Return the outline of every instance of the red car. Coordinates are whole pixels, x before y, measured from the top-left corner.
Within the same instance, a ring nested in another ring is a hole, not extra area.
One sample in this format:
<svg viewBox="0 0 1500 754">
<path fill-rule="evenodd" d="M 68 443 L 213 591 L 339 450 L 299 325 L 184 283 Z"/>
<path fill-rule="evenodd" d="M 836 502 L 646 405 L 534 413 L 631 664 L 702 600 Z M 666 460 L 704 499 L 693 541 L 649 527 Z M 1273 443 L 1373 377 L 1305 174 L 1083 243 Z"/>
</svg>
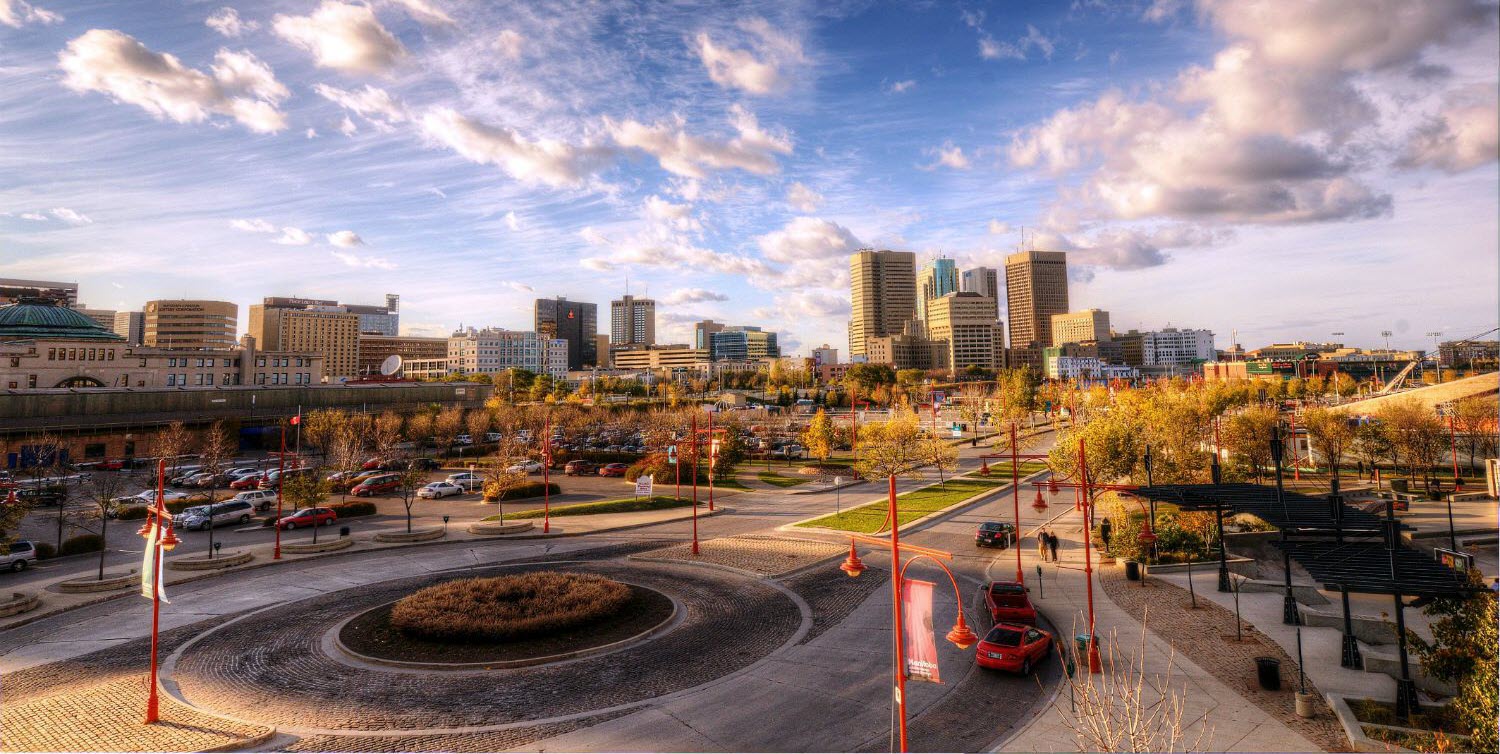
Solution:
<svg viewBox="0 0 1500 754">
<path fill-rule="evenodd" d="M 598 475 L 604 477 L 624 477 L 628 468 L 626 464 L 620 463 L 611 463 L 599 468 Z"/>
<path fill-rule="evenodd" d="M 244 490 L 259 489 L 266 474 L 250 474 L 234 481 L 229 485 L 231 490 Z"/>
<path fill-rule="evenodd" d="M 1032 626 L 1009 623 L 999 623 L 994 626 L 976 646 L 976 662 L 980 667 L 1019 673 L 1025 675 L 1029 674 L 1034 667 L 1044 662 L 1052 646 L 1053 637 L 1049 632 Z"/>
<path fill-rule="evenodd" d="M 565 476 L 577 476 L 596 473 L 596 467 L 592 462 L 580 459 L 576 459 L 566 463 L 564 469 Z"/>
<path fill-rule="evenodd" d="M 367 460 L 362 464 L 361 469 L 367 471 L 380 469 L 385 462 L 384 459 L 378 458 L 372 458 Z"/>
<path fill-rule="evenodd" d="M 1024 585 L 1013 581 L 992 581 L 984 589 L 984 600 L 994 623 L 1013 623 L 1029 625 L 1035 625 L 1037 621 L 1037 613 L 1029 599 L 1028 590 Z"/>
<path fill-rule="evenodd" d="M 329 508 L 319 507 L 300 510 L 279 520 L 277 524 L 279 528 L 289 530 L 301 527 L 311 527 L 317 525 L 331 525 L 337 521 L 337 514 Z"/>
<path fill-rule="evenodd" d="M 103 470 L 121 470 L 125 468 L 126 463 L 124 459 L 115 458 L 113 459 L 106 459 L 98 463 L 97 468 Z"/>
<path fill-rule="evenodd" d="M 356 485 L 351 489 L 351 493 L 356 496 L 370 496 L 397 491 L 401 485 L 400 476 L 392 474 L 386 474 L 369 478 Z"/>
</svg>

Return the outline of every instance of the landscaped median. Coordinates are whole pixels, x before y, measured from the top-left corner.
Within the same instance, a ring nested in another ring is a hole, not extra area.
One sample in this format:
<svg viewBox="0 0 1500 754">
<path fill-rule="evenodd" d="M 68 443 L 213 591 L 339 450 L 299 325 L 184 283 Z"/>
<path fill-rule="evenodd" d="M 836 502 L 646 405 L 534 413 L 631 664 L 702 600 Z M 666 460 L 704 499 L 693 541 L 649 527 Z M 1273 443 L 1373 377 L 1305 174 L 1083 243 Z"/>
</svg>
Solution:
<svg viewBox="0 0 1500 754">
<path fill-rule="evenodd" d="M 802 484 L 812 480 L 810 477 L 788 477 L 768 471 L 760 471 L 757 475 L 757 479 L 761 482 L 782 488 L 786 488 Z"/>
<path fill-rule="evenodd" d="M 629 498 L 556 506 L 550 507 L 550 517 L 556 517 L 641 512 L 692 506 L 692 499 L 687 497 L 679 499 L 669 496 L 658 495 L 649 497 Z M 544 509 L 534 509 L 511 513 L 505 513 L 504 519 L 528 519 L 544 517 Z M 498 521 L 502 517 L 492 514 L 481 521 Z M 706 500 L 700 500 L 700 505 L 706 504 Z"/>
<path fill-rule="evenodd" d="M 1009 466 L 1002 471 L 992 466 L 990 476 L 980 476 L 976 473 L 947 480 L 943 482 L 900 494 L 897 499 L 898 526 L 920 519 L 975 496 L 1007 485 L 1010 481 Z M 797 523 L 798 527 L 827 529 L 867 534 L 878 532 L 888 516 L 888 500 L 881 499 L 831 515 Z M 1020 472 L 1023 478 L 1046 468 L 1042 463 L 1021 464 Z"/>
</svg>

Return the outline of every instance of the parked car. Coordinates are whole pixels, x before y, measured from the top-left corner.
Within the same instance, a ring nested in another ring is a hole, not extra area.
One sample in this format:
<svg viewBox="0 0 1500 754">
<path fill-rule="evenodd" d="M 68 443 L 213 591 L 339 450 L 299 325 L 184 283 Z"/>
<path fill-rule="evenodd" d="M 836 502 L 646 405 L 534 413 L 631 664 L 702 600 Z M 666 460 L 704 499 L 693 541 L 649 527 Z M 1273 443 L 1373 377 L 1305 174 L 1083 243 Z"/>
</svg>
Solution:
<svg viewBox="0 0 1500 754">
<path fill-rule="evenodd" d="M 1024 675 L 1029 674 L 1034 667 L 1045 661 L 1052 646 L 1053 638 L 1051 633 L 1033 626 L 1010 623 L 999 623 L 994 626 L 976 646 L 976 662 L 980 667 L 1019 673 Z"/>
<path fill-rule="evenodd" d="M 232 499 L 224 502 L 216 503 L 211 506 L 197 506 L 187 509 L 175 520 L 184 528 L 190 530 L 205 530 L 226 523 L 236 523 L 245 524 L 251 521 L 255 506 L 248 501 Z"/>
<path fill-rule="evenodd" d="M 233 490 L 245 490 L 254 489 L 260 486 L 266 477 L 266 473 L 262 472 L 256 472 L 244 476 L 237 479 L 230 483 L 229 487 Z"/>
<path fill-rule="evenodd" d="M 454 444 L 463 446 L 472 445 L 473 441 L 470 435 L 466 434 L 457 435 L 453 440 Z"/>
<path fill-rule="evenodd" d="M 127 460 L 118 458 L 107 458 L 98 463 L 97 468 L 101 470 L 123 470 L 127 465 Z"/>
<path fill-rule="evenodd" d="M 984 600 L 994 623 L 1004 622 L 1031 625 L 1036 625 L 1037 613 L 1029 598 L 1028 590 L 1024 585 L 1014 581 L 992 581 L 984 589 Z"/>
<path fill-rule="evenodd" d="M 450 482 L 442 481 L 429 483 L 417 491 L 417 497 L 424 499 L 438 499 L 452 495 L 462 494 L 465 490 L 458 485 Z"/>
<path fill-rule="evenodd" d="M 42 505 L 60 505 L 67 499 L 67 492 L 64 487 L 56 486 L 46 486 L 42 487 L 25 487 L 18 489 L 16 493 L 18 500 L 31 506 Z"/>
<path fill-rule="evenodd" d="M 260 469 L 253 467 L 235 467 L 224 470 L 224 474 L 228 480 L 233 481 L 247 476 L 261 473 Z"/>
<path fill-rule="evenodd" d="M 310 527 L 318 525 L 331 525 L 337 521 L 337 515 L 332 509 L 324 507 L 302 509 L 277 521 L 277 527 L 287 530 L 303 527 Z"/>
<path fill-rule="evenodd" d="M 300 476 L 316 474 L 316 469 L 308 468 L 290 468 L 282 470 L 270 470 L 261 478 L 260 487 L 266 489 L 274 489 L 280 484 L 284 484 Z"/>
<path fill-rule="evenodd" d="M 275 504 L 277 496 L 274 490 L 248 490 L 237 493 L 231 500 L 243 501 L 251 504 L 257 512 L 263 512 L 269 509 Z"/>
<path fill-rule="evenodd" d="M 19 572 L 36 563 L 38 558 L 34 544 L 28 540 L 16 540 L 9 545 L 6 553 L 0 555 L 0 568 L 4 568 L 14 572 Z"/>
<path fill-rule="evenodd" d="M 135 495 L 116 498 L 114 502 L 120 505 L 150 505 L 155 502 L 157 491 L 153 489 L 148 489 Z M 172 490 L 165 490 L 163 494 L 163 502 L 169 502 L 188 499 L 188 494 Z"/>
<path fill-rule="evenodd" d="M 363 463 L 361 467 L 362 470 L 378 470 L 383 464 L 387 462 L 387 459 L 377 458 L 370 458 Z"/>
<path fill-rule="evenodd" d="M 1009 547 L 1013 539 L 1014 524 L 1003 522 L 986 521 L 978 525 L 975 535 L 975 545 L 981 547 L 999 547 L 1004 549 Z"/>
<path fill-rule="evenodd" d="M 484 436 L 484 442 L 491 443 L 500 442 L 502 438 L 501 434 L 497 432 L 487 432 Z"/>
<path fill-rule="evenodd" d="M 222 486 L 226 480 L 222 473 L 201 472 L 188 478 L 182 486 L 196 488 L 210 488 Z"/>
<path fill-rule="evenodd" d="M 461 472 L 450 474 L 444 481 L 457 485 L 466 491 L 472 491 L 482 488 L 484 481 L 482 475 L 470 472 Z"/>
<path fill-rule="evenodd" d="M 434 471 L 441 469 L 441 464 L 437 459 L 431 458 L 417 458 L 411 460 L 406 467 L 413 470 Z"/>
<path fill-rule="evenodd" d="M 514 473 L 534 474 L 542 472 L 542 463 L 532 460 L 525 460 L 512 465 L 507 468 L 507 472 Z"/>
<path fill-rule="evenodd" d="M 368 478 L 355 485 L 350 492 L 356 496 L 372 496 L 378 494 L 384 494 L 398 490 L 401 485 L 401 479 L 399 475 L 393 474 L 383 474 Z"/>
<path fill-rule="evenodd" d="M 580 459 L 568 461 L 564 467 L 564 475 L 571 476 L 592 475 L 597 473 L 597 468 L 593 462 Z"/>
<path fill-rule="evenodd" d="M 598 475 L 604 477 L 624 477 L 628 468 L 627 464 L 619 463 L 610 463 L 598 469 Z"/>
</svg>

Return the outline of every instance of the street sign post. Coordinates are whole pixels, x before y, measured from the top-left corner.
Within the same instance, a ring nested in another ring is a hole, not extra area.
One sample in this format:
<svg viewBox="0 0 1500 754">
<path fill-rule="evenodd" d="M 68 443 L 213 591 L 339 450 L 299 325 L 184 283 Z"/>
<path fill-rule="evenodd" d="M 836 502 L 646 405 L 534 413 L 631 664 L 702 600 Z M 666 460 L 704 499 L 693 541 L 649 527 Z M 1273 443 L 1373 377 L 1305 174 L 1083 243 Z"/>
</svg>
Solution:
<svg viewBox="0 0 1500 754">
<path fill-rule="evenodd" d="M 635 493 L 636 497 L 651 497 L 653 493 L 653 479 L 649 474 L 644 474 L 635 481 Z"/>
</svg>

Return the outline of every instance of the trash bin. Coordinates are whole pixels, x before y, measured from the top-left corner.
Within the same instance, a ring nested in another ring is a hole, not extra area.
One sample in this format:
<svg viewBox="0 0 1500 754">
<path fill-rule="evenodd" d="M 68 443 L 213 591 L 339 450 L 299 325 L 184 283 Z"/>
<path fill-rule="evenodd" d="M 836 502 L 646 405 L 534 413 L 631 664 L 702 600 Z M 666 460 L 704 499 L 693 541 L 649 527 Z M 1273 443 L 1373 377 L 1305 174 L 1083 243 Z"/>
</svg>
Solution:
<svg viewBox="0 0 1500 754">
<path fill-rule="evenodd" d="M 349 526 L 342 526 L 339 531 L 339 537 L 346 537 L 350 536 L 351 530 Z"/>
<path fill-rule="evenodd" d="M 1125 573 L 1127 580 L 1134 581 L 1139 581 L 1141 577 L 1140 565 L 1137 561 L 1129 560 L 1125 562 Z"/>
<path fill-rule="evenodd" d="M 1272 657 L 1257 657 L 1255 660 L 1257 668 L 1258 681 L 1261 687 L 1266 690 L 1275 691 L 1281 689 L 1280 660 Z"/>
<path fill-rule="evenodd" d="M 1078 655 L 1086 658 L 1088 651 L 1088 647 L 1090 635 L 1085 633 L 1075 635 L 1075 645 Z"/>
<path fill-rule="evenodd" d="M 1409 493 L 1409 480 L 1405 479 L 1392 479 L 1390 482 L 1390 487 L 1392 492 L 1401 493 Z"/>
</svg>

